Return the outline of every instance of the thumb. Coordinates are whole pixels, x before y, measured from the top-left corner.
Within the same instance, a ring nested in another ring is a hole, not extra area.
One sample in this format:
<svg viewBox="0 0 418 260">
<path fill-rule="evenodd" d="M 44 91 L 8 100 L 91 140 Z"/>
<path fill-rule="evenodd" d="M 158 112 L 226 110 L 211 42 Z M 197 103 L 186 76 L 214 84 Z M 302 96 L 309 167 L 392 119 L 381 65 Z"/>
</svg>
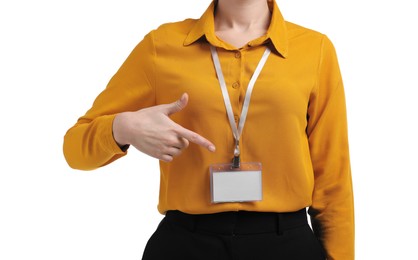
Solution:
<svg viewBox="0 0 418 260">
<path fill-rule="evenodd" d="M 169 115 L 176 113 L 182 110 L 187 106 L 188 100 L 188 95 L 187 93 L 183 93 L 180 99 L 166 106 L 166 114 Z"/>
</svg>

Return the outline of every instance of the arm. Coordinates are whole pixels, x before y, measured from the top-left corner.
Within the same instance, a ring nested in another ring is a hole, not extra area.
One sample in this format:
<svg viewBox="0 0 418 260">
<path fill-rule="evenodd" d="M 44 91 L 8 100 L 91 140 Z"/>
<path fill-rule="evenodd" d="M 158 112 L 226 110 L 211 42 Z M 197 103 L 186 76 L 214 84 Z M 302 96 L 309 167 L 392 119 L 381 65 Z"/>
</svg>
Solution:
<svg viewBox="0 0 418 260">
<path fill-rule="evenodd" d="M 312 205 L 309 210 L 314 231 L 323 244 L 326 251 L 328 259 L 347 260 L 354 259 L 354 211 L 352 185 L 348 142 L 346 108 L 343 84 L 334 47 L 328 38 L 324 36 L 323 40 L 318 72 L 318 85 L 311 95 L 308 111 L 308 123 L 307 134 L 308 134 L 315 181 Z"/>
<path fill-rule="evenodd" d="M 65 158 L 70 167 L 83 170 L 91 170 L 105 165 L 125 155 L 127 150 L 123 150 L 118 146 L 113 137 L 113 123 L 115 116 L 119 113 L 127 111 L 135 111 L 155 104 L 155 69 L 154 62 L 155 52 L 152 38 L 152 34 L 148 34 L 134 49 L 111 80 L 103 92 L 95 100 L 92 107 L 88 110 L 84 116 L 80 117 L 75 125 L 68 130 L 64 137 L 63 150 Z"/>
<path fill-rule="evenodd" d="M 158 159 L 168 162 L 181 153 L 188 145 L 190 141 L 202 146 L 211 151 L 215 150 L 214 145 L 203 137 L 175 123 L 168 117 L 172 114 L 179 112 L 187 105 L 189 95 L 185 94 L 178 100 L 170 104 L 155 105 L 155 64 L 156 54 L 151 33 L 145 37 L 143 41 L 139 43 L 109 83 L 105 90 L 97 97 L 92 107 L 72 128 L 68 130 L 64 138 L 64 154 L 68 163 L 73 169 L 90 170 L 106 165 L 127 154 L 127 148 L 130 144 L 140 151 Z"/>
</svg>

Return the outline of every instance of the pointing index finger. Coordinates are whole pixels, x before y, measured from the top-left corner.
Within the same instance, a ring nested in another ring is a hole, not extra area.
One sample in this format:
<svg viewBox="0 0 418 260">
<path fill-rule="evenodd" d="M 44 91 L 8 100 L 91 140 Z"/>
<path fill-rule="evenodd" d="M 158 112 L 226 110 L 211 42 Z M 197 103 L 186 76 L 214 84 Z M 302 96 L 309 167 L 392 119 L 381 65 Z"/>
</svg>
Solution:
<svg viewBox="0 0 418 260">
<path fill-rule="evenodd" d="M 184 138 L 191 142 L 206 148 L 207 149 L 212 152 L 214 152 L 216 149 L 213 143 L 212 143 L 208 140 L 200 135 L 192 131 L 187 129 L 180 126 L 179 127 L 176 131 L 179 136 Z"/>
</svg>

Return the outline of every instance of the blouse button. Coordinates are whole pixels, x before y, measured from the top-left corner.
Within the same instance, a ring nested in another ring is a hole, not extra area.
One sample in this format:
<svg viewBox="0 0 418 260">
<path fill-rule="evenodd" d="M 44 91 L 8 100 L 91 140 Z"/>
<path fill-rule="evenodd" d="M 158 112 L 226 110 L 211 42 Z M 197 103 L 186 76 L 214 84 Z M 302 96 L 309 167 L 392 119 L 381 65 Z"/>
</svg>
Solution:
<svg viewBox="0 0 418 260">
<path fill-rule="evenodd" d="M 240 57 L 241 59 L 241 53 L 240 52 L 236 52 L 235 54 L 235 58 L 239 59 Z"/>
<path fill-rule="evenodd" d="M 234 114 L 234 119 L 236 124 L 238 124 L 239 120 L 239 116 L 235 115 Z"/>
</svg>

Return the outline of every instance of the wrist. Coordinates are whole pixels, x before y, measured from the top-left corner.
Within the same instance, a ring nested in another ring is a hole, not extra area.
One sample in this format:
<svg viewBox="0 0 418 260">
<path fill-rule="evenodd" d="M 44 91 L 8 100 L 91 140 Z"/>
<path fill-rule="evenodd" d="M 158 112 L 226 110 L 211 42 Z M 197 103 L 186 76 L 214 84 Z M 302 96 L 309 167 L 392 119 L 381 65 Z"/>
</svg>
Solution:
<svg viewBox="0 0 418 260">
<path fill-rule="evenodd" d="M 129 121 L 125 119 L 126 117 L 125 113 L 120 113 L 116 115 L 115 115 L 112 126 L 112 132 L 114 140 L 119 147 L 123 150 L 126 150 L 129 145 L 128 136 L 126 132 L 127 127 L 125 123 Z"/>
</svg>

